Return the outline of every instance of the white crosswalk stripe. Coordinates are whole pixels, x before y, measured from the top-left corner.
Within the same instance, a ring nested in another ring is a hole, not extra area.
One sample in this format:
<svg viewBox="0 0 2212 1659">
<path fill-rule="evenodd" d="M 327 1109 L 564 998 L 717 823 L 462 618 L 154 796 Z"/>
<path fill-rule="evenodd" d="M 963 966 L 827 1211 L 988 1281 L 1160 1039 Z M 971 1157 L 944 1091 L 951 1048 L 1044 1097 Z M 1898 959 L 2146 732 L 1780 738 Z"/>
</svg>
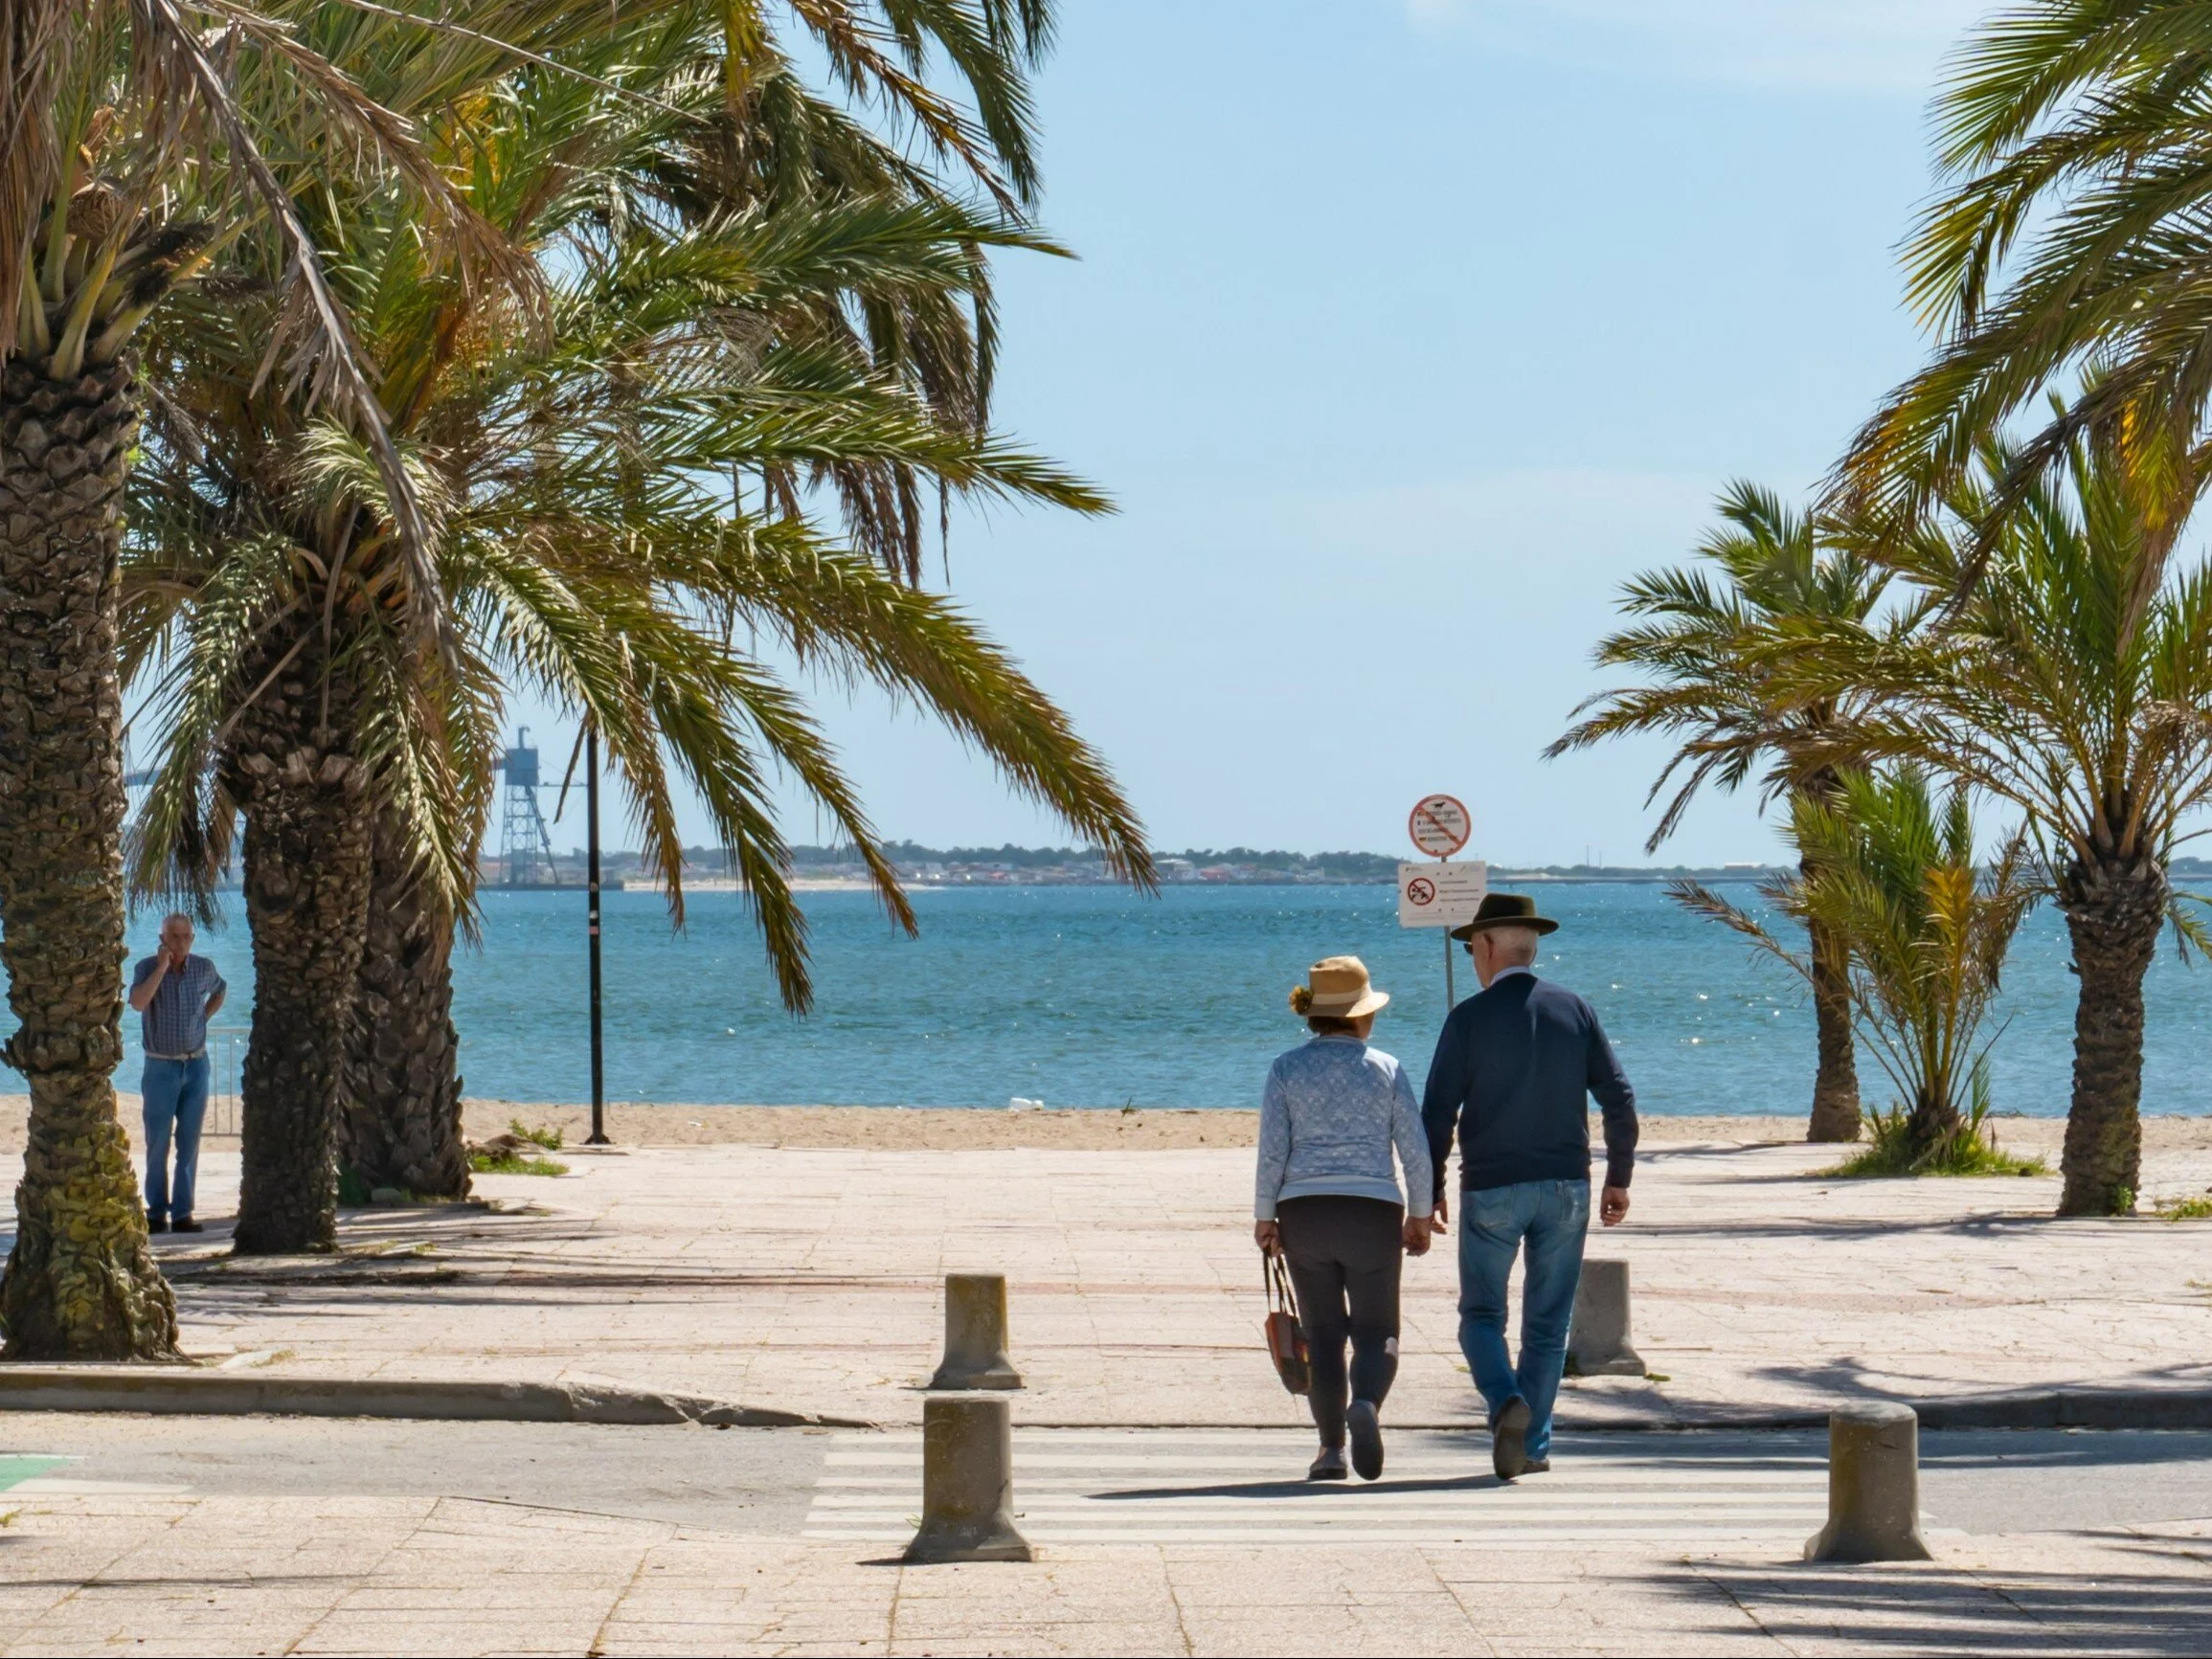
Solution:
<svg viewBox="0 0 2212 1659">
<path fill-rule="evenodd" d="M 1308 1484 L 1301 1477 L 1314 1450 L 1310 1435 L 1275 1430 L 1016 1430 L 1013 1505 L 1024 1534 L 1036 1543 L 1478 1543 L 1494 1547 L 1718 1545 L 1748 1539 L 1801 1541 L 1824 1522 L 1826 1506 L 1825 1448 L 1805 1438 L 1701 1444 L 1696 1437 L 1593 1437 L 1555 1441 L 1552 1471 L 1502 1486 L 1490 1472 L 1486 1436 L 1403 1431 L 1390 1435 L 1385 1478 L 1377 1483 Z M 805 1525 L 808 1537 L 901 1544 L 913 1535 L 922 1503 L 919 1432 L 844 1433 L 831 1442 Z"/>
</svg>

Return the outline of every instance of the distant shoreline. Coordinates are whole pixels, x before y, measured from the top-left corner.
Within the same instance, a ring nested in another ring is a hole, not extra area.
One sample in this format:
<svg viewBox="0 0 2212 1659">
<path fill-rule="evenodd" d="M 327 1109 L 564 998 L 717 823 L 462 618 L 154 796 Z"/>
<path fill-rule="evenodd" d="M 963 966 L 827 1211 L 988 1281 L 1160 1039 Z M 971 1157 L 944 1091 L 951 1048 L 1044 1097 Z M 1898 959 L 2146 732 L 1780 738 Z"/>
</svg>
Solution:
<svg viewBox="0 0 2212 1659">
<path fill-rule="evenodd" d="M 1715 874 L 1701 871 L 1579 875 L 1492 869 L 1490 882 L 1519 886 L 1655 886 L 1687 878 L 1708 886 L 1755 884 L 1777 872 L 1761 869 Z M 901 875 L 901 886 L 909 891 L 992 891 L 1014 887 L 1127 887 L 1127 883 L 1114 877 L 1025 879 L 1017 872 L 1003 880 L 965 878 L 957 880 Z M 1306 877 L 1264 873 L 1218 880 L 1185 880 L 1162 883 L 1162 890 L 1211 890 L 1226 887 L 1394 887 L 1394 879 L 1360 877 Z M 874 886 L 863 876 L 797 876 L 787 884 L 796 892 L 872 892 Z M 749 892 L 745 883 L 716 877 L 687 878 L 682 886 L 685 893 Z M 664 893 L 666 885 L 632 876 L 620 884 L 623 890 Z M 479 889 L 480 896 L 504 891 L 579 891 L 567 886 L 511 888 L 490 883 Z"/>
</svg>

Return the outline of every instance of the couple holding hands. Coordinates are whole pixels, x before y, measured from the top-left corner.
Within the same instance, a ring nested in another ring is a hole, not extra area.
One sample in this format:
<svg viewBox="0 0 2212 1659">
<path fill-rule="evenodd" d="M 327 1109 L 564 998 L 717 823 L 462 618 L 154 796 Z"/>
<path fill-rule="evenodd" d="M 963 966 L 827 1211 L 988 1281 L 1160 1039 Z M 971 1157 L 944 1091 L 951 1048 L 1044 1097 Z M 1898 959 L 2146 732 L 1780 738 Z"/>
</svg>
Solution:
<svg viewBox="0 0 2212 1659">
<path fill-rule="evenodd" d="M 1262 1102 L 1255 1196 L 1255 1239 L 1289 1267 L 1311 1369 L 1310 1407 L 1322 1443 L 1308 1478 L 1341 1481 L 1350 1468 L 1371 1481 L 1384 1469 L 1380 1411 L 1396 1373 L 1403 1256 L 1425 1254 L 1450 1220 L 1443 1175 L 1456 1135 L 1460 1150 L 1459 1341 L 1489 1414 L 1495 1472 L 1505 1481 L 1547 1469 L 1552 1420 L 1591 1211 L 1589 1097 L 1602 1108 L 1606 1162 L 1598 1217 L 1609 1227 L 1626 1218 L 1637 1131 L 1633 1092 L 1588 1001 L 1533 973 L 1540 937 L 1556 930 L 1526 896 L 1488 894 L 1473 921 L 1451 933 L 1468 949 L 1482 989 L 1448 1014 L 1418 1109 L 1403 1066 L 1366 1041 L 1388 994 L 1375 990 L 1357 956 L 1319 961 L 1290 998 L 1314 1036 L 1273 1063 Z M 1505 1340 L 1508 1275 L 1525 1252 L 1519 1362 Z"/>
</svg>

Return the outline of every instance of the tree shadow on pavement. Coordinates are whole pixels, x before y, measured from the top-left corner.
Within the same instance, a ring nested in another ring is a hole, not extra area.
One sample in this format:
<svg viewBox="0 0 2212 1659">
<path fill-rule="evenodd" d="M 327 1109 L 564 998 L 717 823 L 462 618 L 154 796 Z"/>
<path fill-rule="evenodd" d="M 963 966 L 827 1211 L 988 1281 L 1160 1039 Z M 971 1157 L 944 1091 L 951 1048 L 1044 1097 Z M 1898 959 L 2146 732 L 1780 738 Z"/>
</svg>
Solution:
<svg viewBox="0 0 2212 1659">
<path fill-rule="evenodd" d="M 1870 1381 L 1872 1376 L 1899 1379 L 1898 1360 L 1886 1357 L 1877 1367 L 1844 1355 L 1820 1363 L 1766 1365 L 1749 1368 L 1749 1378 L 1789 1385 L 1799 1399 L 1895 1401 L 1932 1408 L 1936 1401 L 1953 1406 L 1974 1404 L 1978 1400 L 2005 1398 L 2024 1391 L 2019 1388 L 1997 1389 L 1979 1395 L 1958 1391 L 1953 1378 L 1930 1375 L 1928 1389 L 1915 1389 L 1909 1377 L 1902 1379 L 1906 1386 Z M 2039 1393 L 2060 1390 L 2087 1401 L 2130 1396 L 2152 1390 L 2199 1391 L 2212 1384 L 2212 1362 L 2194 1360 L 2036 1385 L 2029 1391 Z M 2065 1424 L 2022 1424 L 2057 1428 Z M 1924 1425 L 1923 1432 L 1940 1432 Z"/>
<path fill-rule="evenodd" d="M 1721 1589 L 1766 1633 L 1794 1650 L 1839 1644 L 1854 1650 L 2174 1654 L 2203 1654 L 2212 1626 L 2212 1567 L 2185 1550 L 2137 1539 L 2125 1549 L 2099 1548 L 2078 1572 L 1908 1566 L 1865 1568 L 1818 1566 L 1782 1568 L 1699 1562 L 1689 1575 L 1659 1574 L 1659 1586 L 1705 1602 L 1707 1586 Z M 2048 1542 L 2061 1552 L 2075 1540 L 2053 1536 Z"/>
</svg>

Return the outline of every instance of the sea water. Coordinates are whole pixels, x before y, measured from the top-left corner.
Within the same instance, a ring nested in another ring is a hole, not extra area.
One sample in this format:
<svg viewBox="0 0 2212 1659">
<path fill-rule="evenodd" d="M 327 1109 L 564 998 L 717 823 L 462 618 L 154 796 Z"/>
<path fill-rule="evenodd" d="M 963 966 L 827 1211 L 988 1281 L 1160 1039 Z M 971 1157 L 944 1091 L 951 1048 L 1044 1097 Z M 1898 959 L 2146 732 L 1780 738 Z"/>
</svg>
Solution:
<svg viewBox="0 0 2212 1659">
<path fill-rule="evenodd" d="M 672 930 L 660 894 L 630 890 L 604 895 L 604 1030 L 608 1097 L 636 1102 L 1004 1107 L 1014 1096 L 1060 1107 L 1253 1107 L 1271 1058 L 1303 1037 L 1286 996 L 1317 956 L 1356 953 L 1393 998 L 1372 1039 L 1423 1079 L 1444 1004 L 1443 940 L 1436 930 L 1400 929 L 1390 886 L 1174 886 L 1154 900 L 1107 886 L 917 888 L 918 937 L 905 937 L 868 893 L 805 894 L 817 1003 L 805 1019 L 783 1013 L 742 895 L 693 894 L 685 930 Z M 1814 1021 L 1800 980 L 1724 928 L 1682 911 L 1654 885 L 1557 884 L 1533 889 L 1562 929 L 1546 940 L 1540 971 L 1585 994 L 1596 1007 L 1647 1111 L 1663 1114 L 1803 1112 L 1814 1069 Z M 482 896 L 482 946 L 456 953 L 456 1017 L 468 1092 L 523 1102 L 589 1100 L 586 944 L 581 892 L 488 892 Z M 2046 906 L 2024 925 L 2007 964 L 2003 1004 L 1990 1025 L 1996 1109 L 2043 1116 L 2066 1110 L 2074 986 L 2062 919 Z M 2185 966 L 2166 948 L 2149 975 L 2145 1111 L 2212 1111 L 2201 1058 L 2212 1043 L 2212 968 Z M 242 919 L 200 939 L 235 989 L 218 1023 L 242 1027 L 251 1004 L 250 953 Z M 1861 1047 L 1862 1092 L 1875 1106 L 1893 1097 L 1873 1053 Z M 129 1053 L 118 1083 L 135 1088 L 137 1019 L 125 1014 Z M 133 922 L 133 955 L 152 950 L 156 916 Z M 1459 997 L 1477 988 L 1463 953 L 1455 970 Z M 1732 886 L 1729 895 L 1756 908 L 1753 888 Z"/>
</svg>

